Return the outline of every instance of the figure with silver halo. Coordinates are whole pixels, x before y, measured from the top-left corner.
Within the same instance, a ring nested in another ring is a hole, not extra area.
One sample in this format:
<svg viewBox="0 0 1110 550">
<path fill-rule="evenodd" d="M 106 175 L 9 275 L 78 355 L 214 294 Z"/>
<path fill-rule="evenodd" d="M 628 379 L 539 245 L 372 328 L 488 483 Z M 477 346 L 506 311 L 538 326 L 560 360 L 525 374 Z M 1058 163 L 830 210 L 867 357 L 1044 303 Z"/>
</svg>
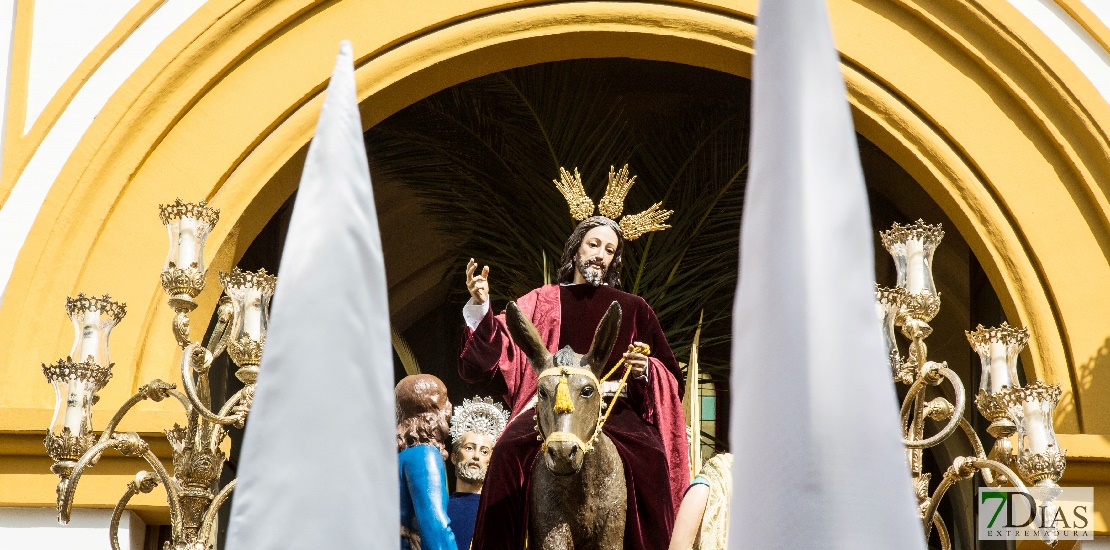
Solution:
<svg viewBox="0 0 1110 550">
<path fill-rule="evenodd" d="M 509 414 L 500 403 L 496 403 L 490 398 L 475 397 L 474 399 L 464 399 L 463 404 L 457 407 L 451 419 L 450 430 L 452 445 L 450 460 L 455 465 L 456 490 L 449 496 L 448 513 L 459 550 L 466 550 L 470 547 L 478 506 L 490 459 L 494 445 L 509 419 Z"/>
<path fill-rule="evenodd" d="M 572 217 L 579 222 L 567 241 L 558 269 L 557 283 L 535 289 L 514 302 L 524 317 L 533 325 L 550 354 L 568 346 L 579 354 L 589 350 L 601 319 L 615 301 L 623 313 L 615 343 L 605 365 L 617 379 L 628 380 L 626 385 L 607 381 L 600 384 L 605 401 L 613 405 L 602 431 L 616 445 L 627 481 L 627 509 L 624 540 L 625 548 L 666 549 L 678 505 L 689 478 L 685 423 L 681 406 L 683 375 L 652 308 L 640 297 L 620 290 L 621 262 L 626 243 L 650 231 L 662 230 L 672 211 L 662 210 L 660 202 L 641 213 L 622 216 L 624 200 L 634 181 L 625 168 L 610 170 L 607 190 L 594 215 L 594 203 L 585 192 L 579 172 L 561 169 L 561 179 L 554 182 L 569 204 Z M 537 398 L 538 375 L 511 337 L 503 314 L 492 313 L 489 302 L 491 271 L 471 259 L 466 269 L 466 282 L 471 298 L 462 312 L 467 325 L 466 341 L 458 363 L 461 377 L 486 392 L 504 397 L 513 414 L 494 450 L 476 519 L 473 550 L 525 547 L 529 475 L 541 449 L 533 408 Z"/>
</svg>

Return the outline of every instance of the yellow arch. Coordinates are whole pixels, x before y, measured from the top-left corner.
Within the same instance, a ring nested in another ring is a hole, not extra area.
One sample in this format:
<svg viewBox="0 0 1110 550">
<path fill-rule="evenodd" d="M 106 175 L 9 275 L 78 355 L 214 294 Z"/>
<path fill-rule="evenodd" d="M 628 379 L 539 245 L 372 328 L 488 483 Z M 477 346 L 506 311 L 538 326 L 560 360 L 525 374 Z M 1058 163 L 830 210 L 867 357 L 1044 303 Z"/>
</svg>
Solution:
<svg viewBox="0 0 1110 550">
<path fill-rule="evenodd" d="M 153 206 L 177 197 L 208 200 L 222 210 L 222 220 L 209 240 L 210 286 L 218 269 L 228 269 L 293 189 L 339 40 L 353 39 L 364 128 L 440 89 L 487 73 L 534 63 L 584 57 L 627 57 L 685 63 L 743 76 L 749 76 L 755 2 L 674 2 L 662 3 L 495 1 L 452 3 L 431 0 L 398 7 L 394 1 L 214 0 L 207 3 L 154 53 L 99 115 L 56 181 L 21 252 L 0 312 L 0 432 L 45 428 L 53 400 L 35 366 L 67 352 L 72 335 L 61 306 L 65 294 L 106 291 L 130 303 L 130 314 L 111 337 L 117 377 L 102 393 L 104 409 L 120 403 L 140 383 L 155 377 L 174 381 L 177 349 L 167 330 L 171 316 L 157 281 L 166 243 Z M 832 2 L 833 23 L 859 131 L 902 165 L 945 210 L 983 264 L 1012 322 L 1028 326 L 1034 335 L 1024 358 L 1032 373 L 1066 388 L 1057 424 L 1063 433 L 1110 433 L 1110 384 L 1094 375 L 1110 347 L 1110 297 L 1110 209 L 1104 182 L 1110 182 L 1110 147 L 1102 129 L 1110 119 L 1110 109 L 1067 58 L 1010 6 L 983 7 L 970 0 L 841 0 Z M 152 407 L 136 417 L 133 429 L 158 432 L 176 412 Z M 208 289 L 193 320 L 198 335 L 215 304 L 215 290 Z M 39 497 L 49 506 L 51 482 Z"/>
</svg>

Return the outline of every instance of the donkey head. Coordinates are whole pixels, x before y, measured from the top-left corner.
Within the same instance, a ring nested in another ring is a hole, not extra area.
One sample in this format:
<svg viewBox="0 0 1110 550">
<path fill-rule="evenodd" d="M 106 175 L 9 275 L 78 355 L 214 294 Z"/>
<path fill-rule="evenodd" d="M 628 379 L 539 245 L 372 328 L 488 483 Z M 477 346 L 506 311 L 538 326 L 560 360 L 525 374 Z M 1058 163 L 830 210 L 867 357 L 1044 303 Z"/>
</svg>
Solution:
<svg viewBox="0 0 1110 550">
<path fill-rule="evenodd" d="M 541 451 L 546 467 L 555 475 L 569 475 L 578 472 L 583 463 L 584 457 L 595 439 L 602 406 L 599 378 L 603 375 L 605 364 L 614 346 L 621 323 L 621 307 L 614 300 L 598 325 L 590 350 L 584 356 L 574 352 L 568 345 L 554 354 L 549 353 L 533 324 L 512 301 L 507 305 L 506 320 L 512 339 L 525 354 L 539 375 L 536 407 L 537 425 L 544 442 Z"/>
</svg>

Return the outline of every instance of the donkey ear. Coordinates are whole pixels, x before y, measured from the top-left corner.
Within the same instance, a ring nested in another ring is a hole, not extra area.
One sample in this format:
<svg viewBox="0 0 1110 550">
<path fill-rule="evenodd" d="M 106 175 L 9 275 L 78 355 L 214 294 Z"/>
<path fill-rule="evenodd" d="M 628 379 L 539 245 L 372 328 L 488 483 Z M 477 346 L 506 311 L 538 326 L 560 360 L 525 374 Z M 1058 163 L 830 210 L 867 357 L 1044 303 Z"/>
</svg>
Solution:
<svg viewBox="0 0 1110 550">
<path fill-rule="evenodd" d="M 603 369 L 614 347 L 621 325 L 622 311 L 618 302 L 614 301 L 610 306 L 597 327 L 590 350 L 583 358 L 583 363 L 588 365 L 596 372 Z"/>
<path fill-rule="evenodd" d="M 542 341 L 536 328 L 515 303 L 510 301 L 506 308 L 506 324 L 514 342 L 525 354 L 535 369 L 540 370 L 545 369 L 549 352 Z"/>
</svg>

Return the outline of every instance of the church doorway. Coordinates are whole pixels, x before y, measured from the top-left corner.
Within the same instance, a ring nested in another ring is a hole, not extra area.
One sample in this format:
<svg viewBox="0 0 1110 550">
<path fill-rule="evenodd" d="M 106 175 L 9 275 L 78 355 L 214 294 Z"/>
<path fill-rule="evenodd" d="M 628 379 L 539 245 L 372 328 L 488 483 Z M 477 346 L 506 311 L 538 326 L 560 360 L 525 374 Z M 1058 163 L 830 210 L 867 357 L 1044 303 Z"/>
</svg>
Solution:
<svg viewBox="0 0 1110 550">
<path fill-rule="evenodd" d="M 552 62 L 508 70 L 458 84 L 399 111 L 365 133 L 386 258 L 391 318 L 395 332 L 395 379 L 415 369 L 438 376 L 447 384 L 453 403 L 482 393 L 459 378 L 455 367 L 464 329 L 461 310 L 468 297 L 463 280 L 464 265 L 472 257 L 489 268 L 494 309 L 553 279 L 564 241 L 575 224 L 552 181 L 562 168 L 580 171 L 588 194 L 600 198 L 611 166 L 627 165 L 636 181 L 626 200 L 627 212 L 638 212 L 658 201 L 675 212 L 668 222 L 673 227 L 629 243 L 622 276 L 624 289 L 642 296 L 655 310 L 679 361 L 686 364 L 699 322 L 703 453 L 728 450 L 731 309 L 735 287 L 739 229 L 747 167 L 750 80 L 741 77 L 681 64 L 618 58 Z M 943 224 L 947 233 L 935 257 L 935 277 L 945 303 L 933 324 L 936 335 L 930 343 L 930 357 L 947 361 L 971 389 L 978 386 L 977 371 L 962 331 L 979 323 L 996 324 L 1003 319 L 998 298 L 964 239 L 938 205 L 906 171 L 869 140 L 858 137 L 874 228 L 876 281 L 893 286 L 894 266 L 878 239 L 878 231 L 918 219 Z M 277 271 L 295 194 L 272 217 L 239 261 L 239 268 Z M 957 548 L 976 548 L 971 530 L 971 489 L 950 496 L 942 514 L 952 530 Z M 947 464 L 966 448 L 938 448 L 935 464 Z M 227 392 L 236 391 L 234 376 L 226 376 Z"/>
</svg>

